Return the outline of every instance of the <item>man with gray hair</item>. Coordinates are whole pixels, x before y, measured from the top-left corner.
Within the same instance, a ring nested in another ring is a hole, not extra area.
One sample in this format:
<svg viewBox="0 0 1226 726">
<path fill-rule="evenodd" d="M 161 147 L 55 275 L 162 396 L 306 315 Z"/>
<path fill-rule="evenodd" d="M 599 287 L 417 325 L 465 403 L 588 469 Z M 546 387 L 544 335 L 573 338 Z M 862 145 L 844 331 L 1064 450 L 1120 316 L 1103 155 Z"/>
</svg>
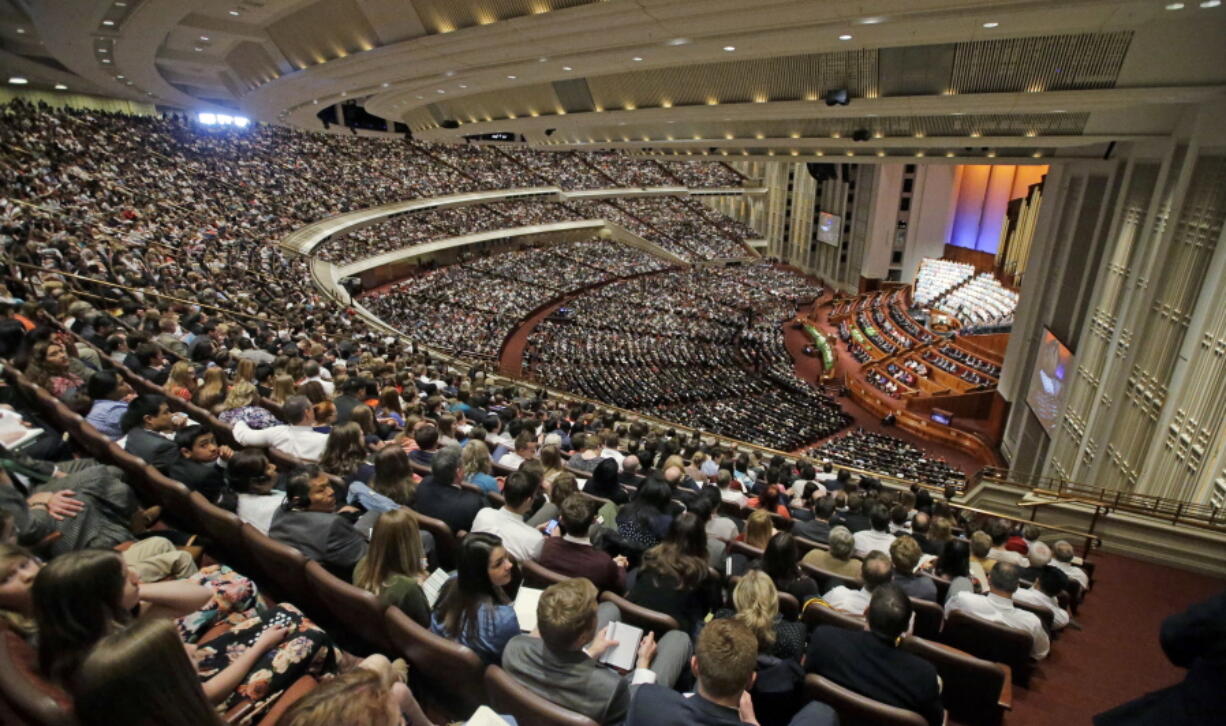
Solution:
<svg viewBox="0 0 1226 726">
<path fill-rule="evenodd" d="M 829 538 L 830 550 L 814 549 L 809 551 L 804 557 L 802 561 L 821 570 L 852 578 L 859 578 L 861 574 L 862 564 L 861 560 L 852 556 L 854 545 L 854 537 L 851 531 L 846 527 L 839 525 L 831 530 Z"/>
<path fill-rule="evenodd" d="M 1036 580 L 1043 569 L 1050 564 L 1052 557 L 1051 549 L 1043 542 L 1036 541 L 1028 548 L 1029 554 L 1028 561 L 1030 566 L 1022 568 L 1020 575 L 1021 579 L 1032 582 Z"/>
<path fill-rule="evenodd" d="M 303 460 L 314 463 L 320 461 L 329 435 L 314 431 L 315 420 L 313 408 L 309 400 L 304 396 L 290 396 L 282 406 L 282 416 L 288 424 L 261 429 L 252 429 L 240 418 L 234 423 L 233 436 L 241 446 L 272 447 Z"/>
<path fill-rule="evenodd" d="M 1064 539 L 1056 542 L 1053 548 L 1053 554 L 1054 560 L 1051 565 L 1062 571 L 1068 577 L 1079 584 L 1083 591 L 1089 589 L 1089 577 L 1083 569 L 1073 564 L 1075 553 L 1073 546 Z"/>
<path fill-rule="evenodd" d="M 431 463 L 431 475 L 423 479 L 416 492 L 413 509 L 420 514 L 441 520 L 449 526 L 453 533 L 471 530 L 474 519 L 484 505 L 484 498 L 481 494 L 461 488 L 463 472 L 461 465 L 461 450 L 459 446 L 450 445 L 441 448 L 435 453 Z"/>
<path fill-rule="evenodd" d="M 968 591 L 964 591 L 949 599 L 945 606 L 946 616 L 960 611 L 987 621 L 1001 624 L 1029 633 L 1032 638 L 1031 656 L 1037 660 L 1045 659 L 1050 649 L 1050 640 L 1037 615 L 1015 607 L 1013 599 L 1019 585 L 1019 567 L 1011 562 L 997 562 L 988 575 L 989 593 L 981 595 Z"/>
</svg>

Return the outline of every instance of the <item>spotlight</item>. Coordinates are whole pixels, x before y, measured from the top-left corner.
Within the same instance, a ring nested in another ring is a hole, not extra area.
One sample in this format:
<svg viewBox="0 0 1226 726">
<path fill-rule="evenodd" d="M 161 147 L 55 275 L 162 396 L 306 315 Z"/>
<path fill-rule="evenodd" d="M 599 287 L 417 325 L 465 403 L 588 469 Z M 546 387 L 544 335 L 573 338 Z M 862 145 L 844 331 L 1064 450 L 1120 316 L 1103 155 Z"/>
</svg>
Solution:
<svg viewBox="0 0 1226 726">
<path fill-rule="evenodd" d="M 845 106 L 849 104 L 849 94 L 846 88 L 832 89 L 825 94 L 824 99 L 827 106 L 841 105 Z"/>
</svg>

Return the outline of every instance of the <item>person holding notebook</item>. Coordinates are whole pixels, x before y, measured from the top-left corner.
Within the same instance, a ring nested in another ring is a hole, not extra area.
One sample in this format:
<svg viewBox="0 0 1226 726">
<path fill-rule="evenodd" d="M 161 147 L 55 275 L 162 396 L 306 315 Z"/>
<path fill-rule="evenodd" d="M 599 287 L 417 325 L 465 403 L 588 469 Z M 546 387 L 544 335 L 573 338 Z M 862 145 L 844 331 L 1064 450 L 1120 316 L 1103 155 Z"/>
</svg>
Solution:
<svg viewBox="0 0 1226 726">
<path fill-rule="evenodd" d="M 633 690 L 640 684 L 652 682 L 671 689 L 690 658 L 690 638 L 680 631 L 669 631 L 656 643 L 652 634 L 643 636 L 634 652 L 634 670 L 624 675 L 605 664 L 613 652 L 634 648 L 631 642 L 620 643 L 607 637 L 610 631 L 620 625 L 621 614 L 616 605 L 602 602 L 597 608 L 597 589 L 587 578 L 574 578 L 552 585 L 543 592 L 537 606 L 537 627 L 540 635 L 520 635 L 510 640 L 502 654 L 502 667 L 530 690 L 556 704 L 584 715 L 602 724 L 617 724 L 625 718 Z M 626 628 L 637 637 L 637 629 Z"/>
</svg>

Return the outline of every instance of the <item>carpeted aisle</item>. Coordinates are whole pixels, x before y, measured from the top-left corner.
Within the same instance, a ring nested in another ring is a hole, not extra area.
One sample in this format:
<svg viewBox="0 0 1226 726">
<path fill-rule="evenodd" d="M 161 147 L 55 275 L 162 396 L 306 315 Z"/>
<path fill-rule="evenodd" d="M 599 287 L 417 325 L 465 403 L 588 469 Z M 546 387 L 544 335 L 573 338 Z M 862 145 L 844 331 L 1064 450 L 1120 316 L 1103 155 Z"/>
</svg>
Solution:
<svg viewBox="0 0 1226 726">
<path fill-rule="evenodd" d="M 1102 552 L 1091 555 L 1097 567 L 1095 588 L 1087 597 L 1076 619 L 1085 628 L 1080 631 L 1069 630 L 1053 643 L 1051 654 L 1038 668 L 1028 689 L 1014 688 L 1014 710 L 1005 719 L 1007 726 L 1044 726 L 1089 723 L 1093 715 L 1154 690 L 1174 684 L 1183 678 L 1185 671 L 1170 664 L 1162 653 L 1158 637 L 1161 620 L 1213 595 L 1226 586 L 1226 581 Z"/>
</svg>

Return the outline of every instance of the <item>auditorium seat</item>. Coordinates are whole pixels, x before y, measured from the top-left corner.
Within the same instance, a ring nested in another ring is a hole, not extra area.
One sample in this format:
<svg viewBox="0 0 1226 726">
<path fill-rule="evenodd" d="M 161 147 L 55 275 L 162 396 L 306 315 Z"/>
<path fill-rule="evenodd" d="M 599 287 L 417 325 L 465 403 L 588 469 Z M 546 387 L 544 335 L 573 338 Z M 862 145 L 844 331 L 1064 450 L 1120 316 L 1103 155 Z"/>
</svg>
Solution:
<svg viewBox="0 0 1226 726">
<path fill-rule="evenodd" d="M 311 609 L 307 602 L 314 603 L 305 573 L 307 558 L 299 550 L 271 538 L 244 522 L 241 528 L 241 538 L 249 562 L 258 569 L 250 575 L 272 590 L 271 596 L 276 600 L 290 602 L 306 612 Z M 307 614 L 314 616 L 314 611 Z"/>
<path fill-rule="evenodd" d="M 944 619 L 944 610 L 942 606 L 932 601 L 911 597 L 910 599 L 914 613 L 913 630 L 914 634 L 925 638 L 936 639 L 939 635 Z"/>
<path fill-rule="evenodd" d="M 333 620 L 343 625 L 343 634 L 357 637 L 342 638 L 342 648 L 365 656 L 375 652 L 392 652 L 395 648 L 387 633 L 384 614 L 387 609 L 373 593 L 355 586 L 337 577 L 318 562 L 308 561 L 305 567 L 306 580 L 314 595 L 329 612 Z"/>
<path fill-rule="evenodd" d="M 1005 711 L 1012 709 L 1012 686 L 1010 669 L 1005 665 L 981 659 L 956 648 L 917 636 L 909 636 L 902 639 L 899 647 L 928 661 L 936 667 L 942 681 L 942 701 L 951 718 L 972 726 L 987 726 L 1000 723 Z"/>
<path fill-rule="evenodd" d="M 466 718 L 480 705 L 487 703 L 482 676 L 486 666 L 474 651 L 458 643 L 436 635 L 412 620 L 397 607 L 391 605 L 384 614 L 388 636 L 395 647 L 395 652 L 410 664 L 410 679 L 415 686 L 414 691 L 425 696 L 427 701 L 442 707 L 453 719 L 462 720 Z"/>
<path fill-rule="evenodd" d="M 180 530 L 187 532 L 200 532 L 201 528 L 195 519 L 195 512 L 190 500 L 191 490 L 185 485 L 164 475 L 151 465 L 145 465 L 144 470 L 144 479 L 157 497 L 163 508 L 164 512 Z"/>
<path fill-rule="evenodd" d="M 850 630 L 865 630 L 865 622 L 863 618 L 840 612 L 828 606 L 818 602 L 810 602 L 805 608 L 802 614 L 802 620 L 810 630 L 820 625 L 829 625 Z"/>
<path fill-rule="evenodd" d="M 60 688 L 42 677 L 39 672 L 37 651 L 9 626 L 6 620 L 0 619 L 0 722 L 18 724 L 28 723 L 37 726 L 61 726 L 71 723 L 71 698 Z"/>
<path fill-rule="evenodd" d="M 414 511 L 417 517 L 420 529 L 430 532 L 434 538 L 435 544 L 435 554 L 439 567 L 450 571 L 455 570 L 459 546 L 459 540 L 446 523 L 439 519 L 426 516 L 418 512 Z"/>
<path fill-rule="evenodd" d="M 947 619 L 941 635 L 941 641 L 949 645 L 986 660 L 1003 664 L 1011 669 L 1014 683 L 1023 687 L 1027 686 L 1034 665 L 1030 655 L 1033 644 L 1032 636 L 1024 631 L 984 620 L 964 612 L 954 611 Z"/>
<path fill-rule="evenodd" d="M 1015 600 L 1013 605 L 1018 608 L 1032 613 L 1038 617 L 1046 632 L 1051 636 L 1057 631 L 1053 631 L 1054 615 L 1050 609 Z"/>
<path fill-rule="evenodd" d="M 198 492 L 192 492 L 189 498 L 202 533 L 209 539 L 209 552 L 239 573 L 252 576 L 257 570 L 247 558 L 248 551 L 244 544 L 242 536 L 243 523 L 236 514 L 211 504 Z"/>
<path fill-rule="evenodd" d="M 813 578 L 818 583 L 820 590 L 824 593 L 840 585 L 853 589 L 860 589 L 863 584 L 860 580 L 819 568 L 811 564 L 801 561 L 800 566 L 803 572 Z"/>
<path fill-rule="evenodd" d="M 680 626 L 676 619 L 667 614 L 634 604 L 620 595 L 607 591 L 600 594 L 599 598 L 600 602 L 609 602 L 618 606 L 621 612 L 622 620 L 641 629 L 654 632 L 658 641 L 664 634 L 671 630 L 679 630 Z"/>
<path fill-rule="evenodd" d="M 838 713 L 840 726 L 927 726 L 926 720 L 916 712 L 902 709 L 879 702 L 856 693 L 816 674 L 811 673 L 805 676 L 804 687 L 805 695 L 811 699 L 819 701 L 830 706 Z"/>
<path fill-rule="evenodd" d="M 534 560 L 526 560 L 520 563 L 523 576 L 523 584 L 529 587 L 543 589 L 553 584 L 563 582 L 572 578 L 568 576 L 545 567 Z"/>
<path fill-rule="evenodd" d="M 484 681 L 492 706 L 498 713 L 512 715 L 521 724 L 536 726 L 598 726 L 594 721 L 585 716 L 552 703 L 525 686 L 508 673 L 496 665 L 491 665 L 485 670 Z"/>
</svg>

